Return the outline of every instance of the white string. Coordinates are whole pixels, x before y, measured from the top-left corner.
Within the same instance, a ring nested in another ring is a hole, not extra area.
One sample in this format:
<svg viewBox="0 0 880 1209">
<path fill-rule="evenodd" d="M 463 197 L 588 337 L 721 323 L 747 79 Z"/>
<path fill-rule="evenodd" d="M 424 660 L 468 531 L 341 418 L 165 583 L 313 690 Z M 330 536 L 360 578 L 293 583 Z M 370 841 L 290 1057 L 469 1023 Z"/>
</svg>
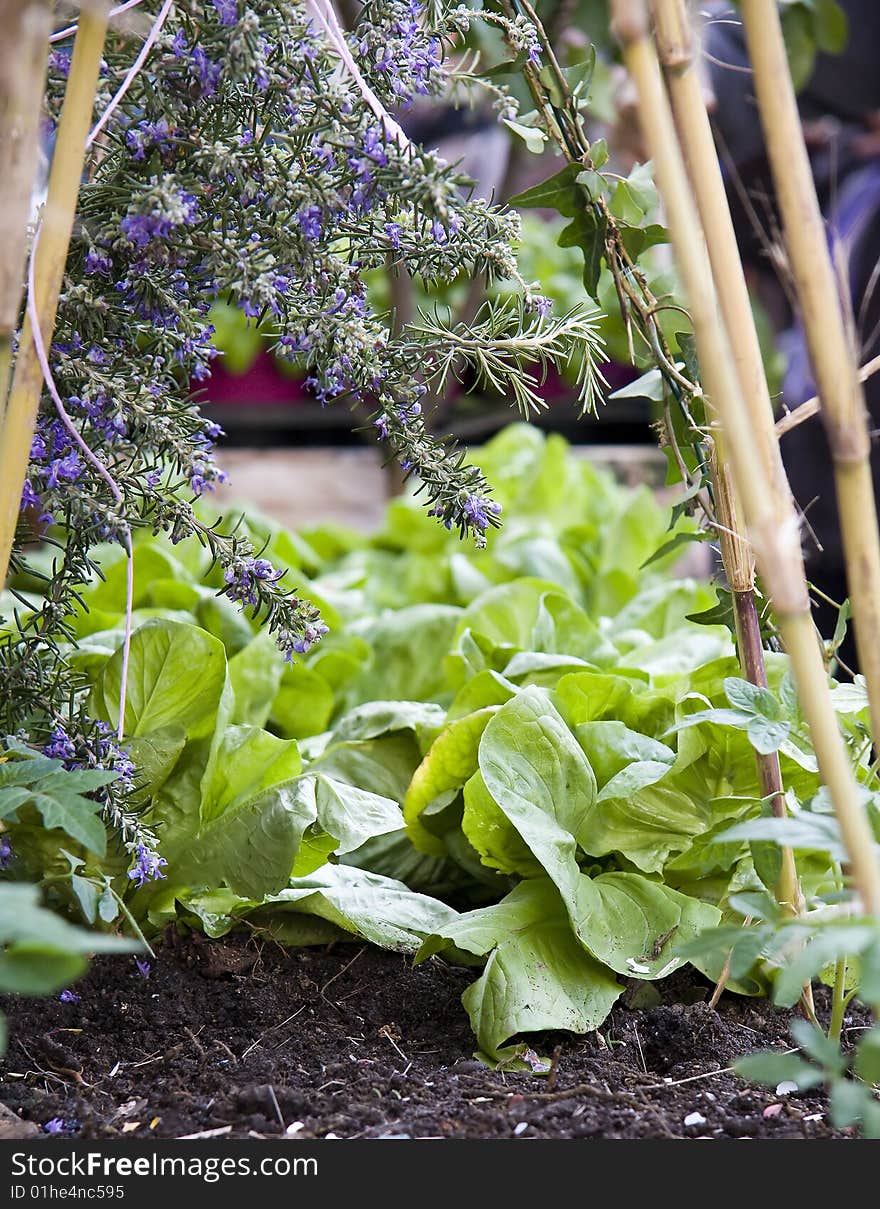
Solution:
<svg viewBox="0 0 880 1209">
<path fill-rule="evenodd" d="M 52 34 L 49 39 L 50 43 L 61 41 L 76 33 L 78 29 L 78 24 L 74 24 Z M 127 0 L 127 2 L 111 9 L 108 15 L 110 19 L 140 4 L 143 0 Z"/>
<path fill-rule="evenodd" d="M 174 0 L 165 0 L 142 47 L 140 52 L 128 72 L 121 86 L 110 102 L 86 140 L 86 149 L 90 148 L 101 131 L 106 125 L 125 95 L 133 81 L 141 69 L 159 35 L 164 24 L 173 6 Z"/>
<path fill-rule="evenodd" d="M 345 68 L 357 86 L 368 106 L 383 125 L 387 135 L 395 140 L 403 151 L 410 147 L 410 141 L 400 125 L 392 117 L 365 80 L 351 53 L 331 0 L 306 0 L 306 7 L 318 22 L 342 61 Z"/>
</svg>

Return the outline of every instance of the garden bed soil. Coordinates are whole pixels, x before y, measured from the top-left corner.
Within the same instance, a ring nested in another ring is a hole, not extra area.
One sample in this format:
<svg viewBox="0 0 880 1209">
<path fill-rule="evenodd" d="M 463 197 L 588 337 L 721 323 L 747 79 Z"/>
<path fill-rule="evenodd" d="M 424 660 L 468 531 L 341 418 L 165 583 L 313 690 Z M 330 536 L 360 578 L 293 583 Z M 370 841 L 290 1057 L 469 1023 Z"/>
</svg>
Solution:
<svg viewBox="0 0 880 1209">
<path fill-rule="evenodd" d="M 538 1052 L 555 1056 L 549 1078 L 490 1070 L 472 1057 L 475 1044 L 459 995 L 475 975 L 433 959 L 415 970 L 405 957 L 358 944 L 288 951 L 250 935 L 209 942 L 193 936 L 165 942 L 145 979 L 130 958 L 100 958 L 76 988 L 78 1003 L 8 997 L 1 1001 L 8 1018 L 11 1042 L 0 1072 L 0 1103 L 40 1127 L 59 1117 L 68 1136 L 83 1138 L 169 1138 L 203 1134 L 221 1137 L 551 1139 L 743 1138 L 814 1139 L 848 1136 L 830 1127 L 821 1095 L 785 1095 L 745 1084 L 725 1069 L 738 1055 L 755 1048 L 788 1046 L 788 1015 L 765 1001 L 724 995 L 716 1011 L 708 1007 L 709 985 L 682 973 L 657 985 L 662 1002 L 635 1007 L 644 984 L 633 983 L 600 1032 L 581 1037 L 554 1033 L 530 1039 Z"/>
</svg>

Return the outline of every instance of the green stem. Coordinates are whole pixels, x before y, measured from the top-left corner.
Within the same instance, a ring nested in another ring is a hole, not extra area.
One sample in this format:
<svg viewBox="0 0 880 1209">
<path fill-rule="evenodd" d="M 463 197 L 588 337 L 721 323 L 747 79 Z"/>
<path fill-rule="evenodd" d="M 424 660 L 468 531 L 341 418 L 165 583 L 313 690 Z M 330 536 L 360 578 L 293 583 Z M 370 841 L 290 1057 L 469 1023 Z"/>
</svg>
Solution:
<svg viewBox="0 0 880 1209">
<path fill-rule="evenodd" d="M 45 347 L 50 347 L 78 198 L 107 25 L 108 6 L 103 4 L 81 9 L 63 107 L 58 128 L 39 243 L 34 252 L 35 303 Z M 0 449 L 0 586 L 4 583 L 9 566 L 20 503 L 43 387 L 43 378 L 29 319 L 26 315 L 10 391 Z"/>
<path fill-rule="evenodd" d="M 847 959 L 845 955 L 836 962 L 832 995 L 832 1005 L 828 1033 L 829 1039 L 839 1044 L 841 1036 L 845 1010 L 847 999 L 845 987 L 847 970 Z"/>
</svg>

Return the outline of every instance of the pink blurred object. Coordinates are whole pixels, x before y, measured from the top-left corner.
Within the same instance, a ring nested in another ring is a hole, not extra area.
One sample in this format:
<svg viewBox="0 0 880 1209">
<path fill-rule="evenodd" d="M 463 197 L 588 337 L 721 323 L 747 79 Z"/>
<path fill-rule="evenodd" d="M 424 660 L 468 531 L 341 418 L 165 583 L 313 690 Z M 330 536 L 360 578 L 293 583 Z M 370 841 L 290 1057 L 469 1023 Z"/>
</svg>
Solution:
<svg viewBox="0 0 880 1209">
<path fill-rule="evenodd" d="M 272 356 L 266 350 L 260 350 L 252 366 L 246 373 L 238 375 L 230 373 L 224 368 L 222 358 L 214 360 L 212 376 L 204 382 L 192 382 L 192 391 L 200 395 L 202 403 L 209 405 L 264 406 L 268 405 L 293 406 L 307 402 L 312 398 L 301 380 L 286 375 L 280 372 Z"/>
</svg>

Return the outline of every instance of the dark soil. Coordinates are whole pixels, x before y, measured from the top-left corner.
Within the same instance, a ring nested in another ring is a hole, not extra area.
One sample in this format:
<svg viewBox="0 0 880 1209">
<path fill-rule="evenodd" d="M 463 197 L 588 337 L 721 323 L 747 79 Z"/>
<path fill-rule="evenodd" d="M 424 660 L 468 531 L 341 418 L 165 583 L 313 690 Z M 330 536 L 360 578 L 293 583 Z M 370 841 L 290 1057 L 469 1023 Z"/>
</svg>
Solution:
<svg viewBox="0 0 880 1209">
<path fill-rule="evenodd" d="M 765 1001 L 724 996 L 717 1011 L 706 1006 L 710 988 L 680 975 L 658 985 L 663 1003 L 639 1009 L 621 1002 L 601 1031 L 582 1038 L 560 1033 L 532 1039 L 537 1052 L 556 1055 L 556 1068 L 549 1078 L 492 1071 L 473 1059 L 474 1040 L 459 996 L 474 974 L 434 960 L 414 970 L 404 957 L 354 945 L 289 952 L 245 936 L 209 943 L 196 936 L 162 948 L 147 980 L 139 975 L 131 958 L 100 958 L 77 988 L 79 1003 L 9 998 L 2 1002 L 10 1027 L 10 1048 L 0 1070 L 0 1100 L 21 1117 L 41 1125 L 58 1117 L 69 1135 L 84 1138 L 177 1137 L 213 1131 L 231 1137 L 444 1138 L 713 1138 L 816 1139 L 845 1136 L 830 1127 L 821 1096 L 785 1095 L 745 1084 L 724 1069 L 739 1055 L 753 1048 L 788 1045 L 788 1016 Z"/>
</svg>

